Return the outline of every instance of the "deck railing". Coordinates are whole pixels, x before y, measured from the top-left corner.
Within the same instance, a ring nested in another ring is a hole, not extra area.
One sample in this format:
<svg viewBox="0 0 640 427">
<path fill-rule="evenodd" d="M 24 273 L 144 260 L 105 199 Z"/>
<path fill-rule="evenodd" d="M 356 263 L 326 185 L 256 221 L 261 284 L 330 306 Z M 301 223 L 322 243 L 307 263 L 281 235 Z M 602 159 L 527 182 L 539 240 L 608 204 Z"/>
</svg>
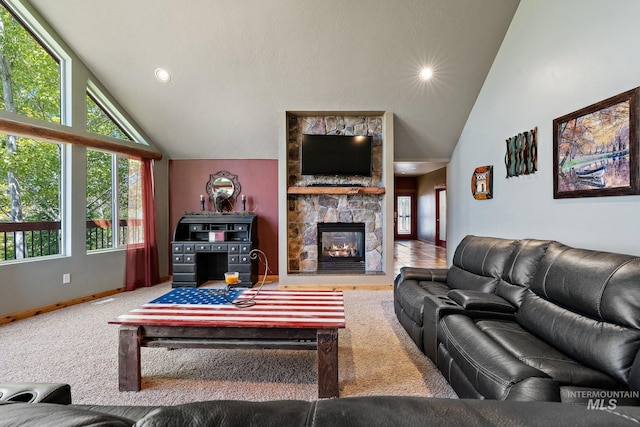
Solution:
<svg viewBox="0 0 640 427">
<path fill-rule="evenodd" d="M 40 222 L 0 222 L 0 261 L 60 254 L 61 250 L 61 223 L 57 221 L 42 221 Z M 113 247 L 113 232 L 110 220 L 100 219 L 102 220 L 86 220 L 86 250 L 92 250 L 109 248 Z M 128 220 L 120 220 L 118 227 L 118 241 L 121 246 L 126 244 Z"/>
</svg>

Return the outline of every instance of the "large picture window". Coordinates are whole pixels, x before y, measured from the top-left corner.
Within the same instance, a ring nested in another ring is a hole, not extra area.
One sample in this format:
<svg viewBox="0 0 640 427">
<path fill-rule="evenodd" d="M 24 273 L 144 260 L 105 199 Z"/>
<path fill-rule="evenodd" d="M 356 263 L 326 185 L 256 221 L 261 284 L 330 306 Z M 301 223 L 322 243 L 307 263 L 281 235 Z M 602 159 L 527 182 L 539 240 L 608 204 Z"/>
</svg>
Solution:
<svg viewBox="0 0 640 427">
<path fill-rule="evenodd" d="M 87 222 L 86 239 L 86 247 L 88 251 L 123 247 L 128 243 L 140 243 L 142 238 L 137 231 L 137 214 L 130 211 L 135 208 L 138 197 L 135 183 L 139 181 L 139 161 L 111 153 L 87 149 L 87 193 L 86 218 Z"/>
<path fill-rule="evenodd" d="M 86 78 L 84 73 L 70 73 L 72 61 L 76 61 L 56 35 L 48 34 L 47 29 L 20 1 L 2 0 L 0 6 L 0 118 L 4 130 L 0 132 L 0 263 L 18 259 L 29 259 L 52 255 L 82 255 L 83 250 L 92 251 L 124 247 L 128 244 L 139 244 L 145 241 L 142 225 L 140 177 L 142 162 L 129 157 L 160 158 L 159 153 L 149 150 L 144 138 L 111 97 L 101 89 L 99 82 L 89 79 L 82 94 L 76 92 L 78 74 Z M 70 233 L 76 229 L 78 215 L 82 217 L 82 206 L 74 201 L 65 205 L 66 191 L 77 188 L 77 181 L 86 178 L 86 248 L 71 247 L 77 239 L 70 239 Z M 86 170 L 79 169 L 77 158 L 82 152 L 71 148 L 67 143 L 83 146 L 86 150 Z M 86 123 L 78 122 L 71 123 L 72 108 L 86 110 Z M 73 227 L 65 227 L 69 214 L 74 218 Z M 131 141 L 146 148 L 132 147 Z"/>
<path fill-rule="evenodd" d="M 0 261 L 29 258 L 60 254 L 62 249 L 61 238 L 61 184 L 62 164 L 61 145 L 8 135 L 0 135 L 0 209 Z"/>
<path fill-rule="evenodd" d="M 96 100 L 92 94 L 88 92 L 86 97 L 87 103 L 87 130 L 94 133 L 107 136 L 110 136 L 118 139 L 131 141 L 132 139 L 121 127 Z"/>
<path fill-rule="evenodd" d="M 36 39 L 24 27 L 4 6 L 0 3 L 0 75 L 2 79 L 0 108 L 6 111 L 53 123 L 61 123 L 61 71 L 59 59 L 55 57 Z"/>
</svg>

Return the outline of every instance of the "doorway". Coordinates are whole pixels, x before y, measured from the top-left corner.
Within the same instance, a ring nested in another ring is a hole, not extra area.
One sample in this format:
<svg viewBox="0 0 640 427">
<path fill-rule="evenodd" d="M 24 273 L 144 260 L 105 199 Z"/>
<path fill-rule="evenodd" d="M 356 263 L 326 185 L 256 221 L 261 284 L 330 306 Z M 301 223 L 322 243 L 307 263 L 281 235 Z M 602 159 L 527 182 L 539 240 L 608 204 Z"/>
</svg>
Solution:
<svg viewBox="0 0 640 427">
<path fill-rule="evenodd" d="M 394 205 L 394 234 L 395 240 L 412 240 L 416 239 L 417 233 L 417 214 L 417 209 L 415 201 L 415 191 L 401 191 L 397 190 Z"/>
<path fill-rule="evenodd" d="M 436 233 L 435 236 L 436 246 L 446 248 L 446 210 L 447 212 L 446 186 L 437 186 L 435 189 L 435 206 L 436 220 L 435 229 Z"/>
</svg>

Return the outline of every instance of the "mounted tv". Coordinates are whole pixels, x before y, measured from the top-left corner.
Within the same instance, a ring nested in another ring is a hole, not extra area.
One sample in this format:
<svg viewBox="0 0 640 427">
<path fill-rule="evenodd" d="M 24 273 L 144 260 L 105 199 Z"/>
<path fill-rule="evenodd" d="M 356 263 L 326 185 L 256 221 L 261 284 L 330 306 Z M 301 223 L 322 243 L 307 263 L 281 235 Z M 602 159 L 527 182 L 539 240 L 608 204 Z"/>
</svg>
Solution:
<svg viewBox="0 0 640 427">
<path fill-rule="evenodd" d="M 301 163 L 301 175 L 321 175 L 371 176 L 372 160 L 372 140 L 371 136 L 323 135 L 302 134 Z"/>
</svg>

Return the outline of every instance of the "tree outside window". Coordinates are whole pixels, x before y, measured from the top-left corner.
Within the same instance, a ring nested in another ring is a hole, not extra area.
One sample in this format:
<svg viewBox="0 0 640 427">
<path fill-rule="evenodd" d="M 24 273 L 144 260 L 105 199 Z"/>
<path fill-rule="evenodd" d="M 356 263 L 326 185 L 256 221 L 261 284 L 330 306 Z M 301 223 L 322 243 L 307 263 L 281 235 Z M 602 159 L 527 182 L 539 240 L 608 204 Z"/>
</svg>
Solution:
<svg viewBox="0 0 640 427">
<path fill-rule="evenodd" d="M 0 245 L 0 260 L 26 258 L 60 253 L 61 145 L 5 134 L 0 136 Z M 0 90 L 0 108 L 8 112 L 54 123 L 61 123 L 61 76 L 59 60 L 43 47 L 5 7 L 0 4 L 0 76 L 2 83 Z M 25 223 L 19 226 L 15 223 Z"/>
</svg>

